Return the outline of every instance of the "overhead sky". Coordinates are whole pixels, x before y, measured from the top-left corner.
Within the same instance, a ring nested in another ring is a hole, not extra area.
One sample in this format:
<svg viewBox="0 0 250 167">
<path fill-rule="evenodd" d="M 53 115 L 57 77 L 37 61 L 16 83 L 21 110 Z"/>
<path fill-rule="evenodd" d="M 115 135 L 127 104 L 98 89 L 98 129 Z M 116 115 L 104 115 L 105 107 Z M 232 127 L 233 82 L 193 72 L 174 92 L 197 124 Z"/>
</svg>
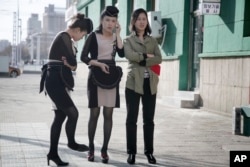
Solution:
<svg viewBox="0 0 250 167">
<path fill-rule="evenodd" d="M 13 22 L 14 12 L 18 12 L 18 6 L 19 8 L 19 18 L 21 19 L 22 25 L 22 35 L 21 39 L 24 40 L 27 36 L 27 21 L 29 17 L 30 17 L 32 13 L 36 13 L 39 14 L 39 20 L 43 21 L 42 20 L 42 15 L 44 12 L 44 7 L 48 6 L 49 4 L 53 4 L 56 6 L 54 7 L 65 8 L 66 4 L 65 0 L 0 0 L 0 23 L 1 21 L 0 30 L 0 40 L 5 40 L 3 39 L 9 40 L 12 44 L 13 34 Z"/>
</svg>

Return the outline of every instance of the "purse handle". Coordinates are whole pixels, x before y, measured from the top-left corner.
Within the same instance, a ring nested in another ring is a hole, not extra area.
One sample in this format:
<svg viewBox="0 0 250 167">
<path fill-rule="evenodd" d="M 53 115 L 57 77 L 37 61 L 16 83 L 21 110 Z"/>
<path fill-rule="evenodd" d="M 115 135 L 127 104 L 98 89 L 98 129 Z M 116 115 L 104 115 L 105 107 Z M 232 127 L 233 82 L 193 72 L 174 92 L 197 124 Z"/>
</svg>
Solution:
<svg viewBox="0 0 250 167">
<path fill-rule="evenodd" d="M 117 40 L 115 40 L 113 46 L 113 51 L 111 55 L 113 59 L 114 60 L 115 60 L 116 50 Z"/>
</svg>

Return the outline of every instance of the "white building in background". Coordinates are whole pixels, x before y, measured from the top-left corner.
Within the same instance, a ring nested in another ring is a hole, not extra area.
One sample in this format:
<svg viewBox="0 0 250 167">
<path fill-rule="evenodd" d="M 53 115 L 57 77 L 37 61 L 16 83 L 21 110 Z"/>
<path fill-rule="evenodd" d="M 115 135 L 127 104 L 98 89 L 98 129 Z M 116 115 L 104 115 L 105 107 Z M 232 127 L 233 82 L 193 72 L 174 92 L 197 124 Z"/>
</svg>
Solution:
<svg viewBox="0 0 250 167">
<path fill-rule="evenodd" d="M 11 46 L 11 45 L 10 41 L 6 40 L 0 40 L 0 52 L 4 51 L 7 47 Z"/>
<path fill-rule="evenodd" d="M 42 31 L 43 33 L 56 34 L 61 31 L 65 30 L 66 29 L 65 14 L 65 8 L 55 8 L 53 4 L 52 6 L 51 4 L 47 7 L 45 7 L 45 11 L 43 15 L 43 26 Z"/>
<path fill-rule="evenodd" d="M 50 46 L 54 38 L 57 33 L 66 29 L 65 14 L 65 8 L 56 8 L 54 5 L 50 4 L 44 9 L 42 24 L 43 23 L 42 27 L 40 31 L 33 32 L 33 33 L 29 35 L 27 40 L 29 44 L 30 56 L 31 56 L 30 60 L 36 60 L 36 64 L 41 64 L 41 63 L 43 59 L 47 59 Z"/>
<path fill-rule="evenodd" d="M 27 25 L 27 32 L 28 36 L 33 34 L 36 33 L 41 32 L 42 28 L 42 25 L 40 19 L 39 21 L 39 17 L 38 14 L 33 14 L 35 13 L 31 14 L 31 16 L 28 20 Z"/>
</svg>

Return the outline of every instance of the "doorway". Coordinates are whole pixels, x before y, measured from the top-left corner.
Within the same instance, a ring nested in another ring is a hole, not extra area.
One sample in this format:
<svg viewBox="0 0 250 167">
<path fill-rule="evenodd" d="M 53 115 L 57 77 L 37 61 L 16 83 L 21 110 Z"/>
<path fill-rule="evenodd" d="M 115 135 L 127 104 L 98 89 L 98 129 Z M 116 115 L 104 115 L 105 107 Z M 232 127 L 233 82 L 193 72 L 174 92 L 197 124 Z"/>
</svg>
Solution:
<svg viewBox="0 0 250 167">
<path fill-rule="evenodd" d="M 199 4 L 199 0 L 191 0 L 190 9 L 191 7 L 190 12 L 191 10 L 193 14 L 191 15 L 190 24 L 190 42 L 189 64 L 189 76 L 188 80 L 189 84 L 189 90 L 196 91 L 194 90 L 199 90 L 200 72 L 200 59 L 198 56 L 201 52 L 202 54 L 203 44 L 203 19 L 204 21 L 203 16 L 198 12 Z"/>
</svg>

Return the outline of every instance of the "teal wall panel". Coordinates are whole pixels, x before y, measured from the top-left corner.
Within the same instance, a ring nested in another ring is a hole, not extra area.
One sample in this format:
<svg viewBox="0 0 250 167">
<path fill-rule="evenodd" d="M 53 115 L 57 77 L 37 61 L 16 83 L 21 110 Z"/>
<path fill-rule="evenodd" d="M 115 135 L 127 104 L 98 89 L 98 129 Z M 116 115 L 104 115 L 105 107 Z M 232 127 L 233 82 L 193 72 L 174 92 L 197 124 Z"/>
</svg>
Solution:
<svg viewBox="0 0 250 167">
<path fill-rule="evenodd" d="M 161 12 L 162 10 L 163 15 L 167 15 L 180 12 L 181 11 L 183 11 L 184 7 L 184 1 L 186 0 L 159 0 L 159 8 Z"/>
<path fill-rule="evenodd" d="M 128 10 L 127 12 L 128 5 L 127 0 L 118 0 L 118 4 L 117 6 L 119 10 L 119 15 L 118 19 L 121 26 L 121 36 L 124 37 L 127 35 L 129 23 L 130 18 L 127 17 L 127 14 Z"/>
<path fill-rule="evenodd" d="M 203 48 L 203 52 L 207 52 L 205 53 L 212 52 L 217 52 L 218 50 L 218 26 L 213 26 L 211 27 L 207 27 L 205 28 L 206 36 L 204 36 L 203 41 L 204 45 Z"/>
<path fill-rule="evenodd" d="M 165 41 L 163 41 L 163 50 L 169 59 L 170 56 L 176 57 L 177 54 L 179 57 L 180 62 L 179 79 L 179 84 L 178 86 L 179 90 L 187 90 L 188 78 L 188 71 L 189 41 L 189 32 L 190 4 L 190 0 L 159 0 L 159 9 L 162 13 L 162 16 L 163 22 L 167 24 L 167 28 L 166 37 Z"/>
<path fill-rule="evenodd" d="M 134 0 L 134 9 L 141 8 L 145 9 L 146 11 L 147 7 L 147 0 Z"/>
<path fill-rule="evenodd" d="M 236 51 L 240 51 L 242 47 L 242 46 L 243 22 L 236 22 L 234 23 L 233 23 L 225 25 L 220 25 L 218 31 L 218 52 Z M 228 27 L 234 27 L 234 33 L 232 33 Z"/>
<path fill-rule="evenodd" d="M 164 42 L 163 40 L 163 51 L 164 51 L 166 55 L 179 55 L 183 54 L 182 43 L 183 45 L 183 38 L 184 18 L 184 0 L 180 0 L 170 1 L 160 0 L 159 3 L 159 10 L 161 11 L 163 23 L 166 23 L 167 25 L 166 38 Z"/>
<path fill-rule="evenodd" d="M 245 0 L 221 0 L 221 11 L 220 15 L 204 15 L 204 32 L 203 51 L 203 55 L 207 53 L 208 57 L 210 53 L 225 53 L 220 56 L 227 56 L 226 52 L 236 52 L 249 51 L 248 45 L 250 45 L 249 40 L 245 38 L 243 34 L 244 24 L 244 18 Z"/>
<path fill-rule="evenodd" d="M 243 43 L 242 50 L 245 51 L 250 51 L 250 37 L 246 37 L 244 38 L 243 39 Z"/>
<path fill-rule="evenodd" d="M 216 26 L 222 24 L 222 21 L 220 17 L 216 15 L 212 15 L 214 16 L 208 16 L 210 17 L 205 16 L 204 28 L 205 27 L 211 27 Z"/>
<path fill-rule="evenodd" d="M 183 34 L 181 33 L 177 33 L 176 36 L 175 52 L 175 55 L 182 55 L 186 53 L 184 53 L 185 51 L 183 49 L 184 45 L 183 47 Z"/>
</svg>

